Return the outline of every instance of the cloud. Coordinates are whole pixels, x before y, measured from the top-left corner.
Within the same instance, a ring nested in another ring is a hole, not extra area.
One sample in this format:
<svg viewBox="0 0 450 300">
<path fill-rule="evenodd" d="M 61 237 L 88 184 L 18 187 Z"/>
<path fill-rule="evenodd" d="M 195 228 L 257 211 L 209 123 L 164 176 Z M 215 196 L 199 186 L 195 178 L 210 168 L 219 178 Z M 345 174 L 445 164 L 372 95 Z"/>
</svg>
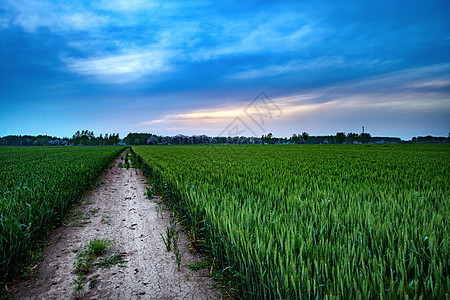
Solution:
<svg viewBox="0 0 450 300">
<path fill-rule="evenodd" d="M 106 1 L 101 1 L 95 6 L 101 9 L 109 10 L 119 12 L 126 12 L 126 13 L 130 12 L 141 11 L 139 12 L 150 10 L 160 5 L 159 1 L 137 0 L 108 0 Z"/>
<path fill-rule="evenodd" d="M 235 19 L 219 18 L 212 24 L 215 28 L 214 35 L 209 36 L 213 43 L 207 47 L 201 47 L 193 51 L 188 54 L 192 61 L 205 61 L 213 59 L 217 59 L 226 56 L 231 56 L 247 54 L 268 53 L 280 53 L 303 49 L 310 45 L 322 36 L 323 30 L 314 23 L 307 20 L 303 15 L 290 13 L 281 13 L 277 15 L 268 15 L 264 13 L 256 13 L 252 16 L 248 16 L 242 19 Z M 202 38 L 208 37 L 208 33 Z"/>
<path fill-rule="evenodd" d="M 69 31 L 90 30 L 104 26 L 110 21 L 106 16 L 98 15 L 87 7 L 64 4 L 56 4 L 52 2 L 31 0 L 30 1 L 16 0 L 12 1 L 8 0 L 4 4 L 8 11 L 8 15 L 9 23 L 21 27 L 25 32 L 34 33 L 40 28 L 47 28 L 53 32 Z"/>
<path fill-rule="evenodd" d="M 151 120 L 142 122 L 142 124 L 148 125 L 166 122 L 184 123 L 195 122 L 214 122 L 226 120 L 233 118 L 243 113 L 243 107 L 233 104 L 228 106 L 224 106 L 212 109 L 200 109 L 189 111 L 185 113 L 173 114 L 169 114 L 160 119 Z"/>
<path fill-rule="evenodd" d="M 427 81 L 416 83 L 411 85 L 412 88 L 439 88 L 450 87 L 450 80 L 430 80 L 432 81 Z"/>
<path fill-rule="evenodd" d="M 165 72 L 170 71 L 171 67 L 169 61 L 174 54 L 168 51 L 154 50 L 142 50 L 138 51 L 130 51 L 126 53 L 117 55 L 109 55 L 84 59 L 65 58 L 69 70 L 84 75 L 91 76 L 103 82 L 112 83 L 126 83 L 137 80 L 149 75 L 153 75 Z"/>
<path fill-rule="evenodd" d="M 292 60 L 286 63 L 282 64 L 272 65 L 262 68 L 256 68 L 249 66 L 249 70 L 241 72 L 227 76 L 227 78 L 232 79 L 238 80 L 245 79 L 254 79 L 266 77 L 272 77 L 277 76 L 283 74 L 295 73 L 303 71 L 315 71 L 323 69 L 337 68 L 351 65 L 347 62 L 346 62 L 344 57 L 340 56 L 333 56 L 331 57 L 325 56 L 313 59 L 305 60 Z"/>
<path fill-rule="evenodd" d="M 349 94 L 361 93 L 384 94 L 393 95 L 397 93 L 428 93 L 439 92 L 440 94 L 448 96 L 449 91 L 441 93 L 443 87 L 449 87 L 448 82 L 450 82 L 450 63 L 436 64 L 404 69 L 390 72 L 366 78 L 363 80 L 355 80 L 351 82 L 341 83 L 330 87 L 330 90 L 338 91 Z"/>
<path fill-rule="evenodd" d="M 401 116 L 402 122 L 411 122 L 419 116 L 428 122 L 435 114 L 437 123 L 445 114 L 450 115 L 450 91 L 441 91 L 442 87 L 448 87 L 450 82 L 443 74 L 449 74 L 450 64 L 440 64 L 404 70 L 338 84 L 312 89 L 308 92 L 298 93 L 291 95 L 271 98 L 282 112 L 282 117 L 272 117 L 266 120 L 266 131 L 274 131 L 273 128 L 294 128 L 296 123 L 308 121 L 324 128 L 318 121 L 324 118 L 331 118 L 336 125 L 341 122 L 347 126 L 343 128 L 360 127 L 359 122 L 365 122 L 381 132 L 384 125 L 377 123 L 383 120 L 385 116 L 389 115 L 391 119 L 389 124 L 395 124 L 395 115 Z M 224 105 L 212 107 L 209 101 L 204 101 L 207 108 L 190 110 L 177 114 L 168 114 L 158 119 L 142 122 L 146 125 L 152 125 L 151 129 L 183 128 L 182 132 L 208 132 L 213 135 L 217 135 L 232 122 L 235 118 L 239 117 L 258 134 L 263 132 L 245 112 L 248 103 L 231 103 Z M 426 77 L 418 76 L 425 73 Z"/>
</svg>

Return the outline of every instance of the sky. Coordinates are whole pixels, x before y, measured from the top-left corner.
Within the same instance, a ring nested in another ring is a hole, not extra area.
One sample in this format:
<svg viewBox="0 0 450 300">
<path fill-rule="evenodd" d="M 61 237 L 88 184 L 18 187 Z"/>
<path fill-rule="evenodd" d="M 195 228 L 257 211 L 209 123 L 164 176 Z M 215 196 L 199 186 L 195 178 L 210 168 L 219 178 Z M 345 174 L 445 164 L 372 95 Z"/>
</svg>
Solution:
<svg viewBox="0 0 450 300">
<path fill-rule="evenodd" d="M 163 135 L 176 134 L 222 136 L 234 135 L 257 136 L 270 133 L 282 137 L 306 131 L 311 135 L 329 135 L 338 132 L 361 132 L 362 126 L 373 136 L 395 136 L 406 140 L 423 135 L 447 136 L 450 131 L 450 2 L 429 0 L 377 1 L 159 1 L 129 0 L 70 1 L 29 0 L 0 0 L 0 136 L 44 134 L 61 137 L 71 137 L 76 130 L 90 129 L 96 134 L 118 132 L 122 138 L 130 132 L 148 132 Z"/>
</svg>

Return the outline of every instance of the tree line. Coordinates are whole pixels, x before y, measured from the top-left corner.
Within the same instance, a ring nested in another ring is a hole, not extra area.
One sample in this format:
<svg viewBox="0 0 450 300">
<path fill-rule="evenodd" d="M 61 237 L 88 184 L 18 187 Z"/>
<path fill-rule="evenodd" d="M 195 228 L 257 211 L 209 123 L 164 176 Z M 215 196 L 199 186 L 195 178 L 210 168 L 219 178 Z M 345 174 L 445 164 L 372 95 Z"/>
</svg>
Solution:
<svg viewBox="0 0 450 300">
<path fill-rule="evenodd" d="M 118 133 L 112 133 L 110 134 L 106 133 L 105 135 L 101 134 L 97 137 L 96 138 L 93 131 L 86 130 L 82 130 L 80 133 L 79 129 L 73 136 L 71 140 L 72 144 L 77 145 L 116 145 L 120 143 L 121 143 L 121 141 Z"/>
<path fill-rule="evenodd" d="M 44 135 L 33 136 L 31 135 L 11 135 L 0 138 L 0 145 L 3 146 L 63 146 L 74 145 L 80 146 L 109 145 L 117 145 L 122 143 L 118 133 L 105 134 L 101 134 L 96 137 L 93 131 L 85 130 L 78 131 L 70 138 L 65 137 L 61 138 L 52 136 Z"/>
<path fill-rule="evenodd" d="M 118 133 L 102 134 L 96 137 L 93 131 L 85 130 L 78 131 L 70 138 L 61 138 L 44 135 L 33 136 L 29 135 L 11 135 L 0 138 L 0 146 L 62 146 L 75 145 L 79 146 L 112 145 L 201 145 L 224 144 L 334 144 L 375 143 L 450 143 L 450 135 L 446 137 L 421 136 L 412 138 L 412 141 L 404 141 L 396 137 L 372 137 L 370 133 L 353 133 L 337 132 L 336 135 L 312 136 L 305 132 L 294 134 L 290 137 L 275 137 L 271 132 L 260 137 L 230 136 L 220 136 L 212 137 L 204 135 L 195 135 L 189 136 L 180 134 L 173 136 L 166 136 L 149 133 L 129 133 L 122 141 Z"/>
<path fill-rule="evenodd" d="M 173 136 L 165 136 L 148 133 L 130 133 L 124 138 L 124 142 L 128 145 L 197 145 L 220 144 L 321 144 L 368 143 L 373 140 L 377 142 L 384 139 L 372 138 L 369 133 L 360 133 L 362 134 L 338 132 L 336 135 L 324 136 L 311 136 L 306 132 L 299 134 L 293 134 L 290 138 L 284 137 L 275 137 L 271 132 L 260 137 L 230 136 L 220 136 L 212 137 L 204 135 L 196 135 L 188 136 L 180 134 Z M 388 142 L 401 142 L 400 138 L 383 138 Z"/>
</svg>

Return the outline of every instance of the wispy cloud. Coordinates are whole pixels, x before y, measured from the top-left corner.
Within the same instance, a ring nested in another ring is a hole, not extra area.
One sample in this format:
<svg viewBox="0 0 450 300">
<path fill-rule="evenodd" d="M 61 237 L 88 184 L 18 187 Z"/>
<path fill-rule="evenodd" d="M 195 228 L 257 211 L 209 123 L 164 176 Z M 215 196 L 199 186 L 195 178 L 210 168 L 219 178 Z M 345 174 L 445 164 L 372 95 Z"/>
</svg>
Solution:
<svg viewBox="0 0 450 300">
<path fill-rule="evenodd" d="M 439 88 L 450 87 L 450 80 L 430 80 L 432 81 L 427 81 L 416 83 L 411 85 L 412 88 Z"/>
<path fill-rule="evenodd" d="M 6 0 L 4 4 L 7 9 L 11 11 L 9 15 L 9 23 L 21 27 L 25 32 L 34 33 L 39 29 L 44 28 L 58 32 L 65 31 L 92 30 L 103 26 L 109 22 L 108 18 L 91 11 L 86 7 L 66 4 L 57 4 L 53 2 L 30 0 L 31 1 L 16 0 L 12 1 Z"/>
<path fill-rule="evenodd" d="M 281 74 L 286 74 L 299 72 L 307 70 L 318 70 L 323 69 L 338 68 L 344 66 L 348 66 L 348 64 L 343 56 L 337 56 L 329 57 L 326 56 L 308 60 L 292 60 L 286 63 L 282 64 L 272 65 L 262 68 L 256 68 L 249 66 L 249 70 L 244 71 L 234 74 L 228 76 L 228 78 L 233 79 L 239 80 L 244 79 L 254 79 L 268 77 L 272 77 L 277 76 Z"/>
<path fill-rule="evenodd" d="M 127 83 L 131 81 L 139 80 L 148 75 L 152 75 L 170 71 L 169 59 L 175 54 L 166 51 L 152 50 L 144 50 L 142 51 L 132 51 L 123 54 L 98 57 L 83 59 L 79 59 L 67 58 L 66 61 L 69 69 L 80 74 L 92 76 L 102 81 L 114 83 Z"/>
<path fill-rule="evenodd" d="M 313 22 L 309 22 L 303 15 L 288 13 L 277 15 L 256 14 L 252 16 L 248 16 L 244 19 L 240 20 L 231 20 L 224 18 L 217 20 L 214 39 L 217 44 L 206 48 L 202 47 L 188 54 L 193 61 L 199 61 L 215 59 L 225 56 L 230 56 L 246 54 L 265 53 L 279 53 L 297 50 L 304 48 L 314 42 L 317 38 L 321 37 L 323 29 L 319 28 Z"/>
<path fill-rule="evenodd" d="M 145 11 L 150 10 L 160 5 L 159 1 L 137 0 L 112 0 L 104 1 L 104 0 L 94 5 L 98 8 L 102 9 L 120 12 L 126 12 Z"/>
<path fill-rule="evenodd" d="M 220 123 L 231 119 L 236 117 L 243 113 L 243 107 L 233 104 L 228 106 L 223 106 L 212 109 L 200 109 L 189 111 L 185 113 L 173 114 L 169 114 L 160 119 L 151 120 L 142 122 L 142 124 L 149 125 L 163 123 L 167 124 L 171 123 L 175 123 L 179 125 L 183 123 L 188 123 L 188 124 L 193 122 L 197 124 L 202 123 Z"/>
<path fill-rule="evenodd" d="M 350 82 L 333 85 L 330 89 L 342 91 L 340 93 L 354 94 L 361 93 L 384 94 L 393 95 L 397 93 L 431 93 L 438 90 L 433 90 L 433 88 L 437 88 L 441 93 L 441 88 L 445 87 L 448 82 L 450 82 L 450 63 L 441 63 L 412 68 L 408 68 L 378 75 Z M 448 96 L 449 91 L 444 91 L 443 95 Z"/>
</svg>

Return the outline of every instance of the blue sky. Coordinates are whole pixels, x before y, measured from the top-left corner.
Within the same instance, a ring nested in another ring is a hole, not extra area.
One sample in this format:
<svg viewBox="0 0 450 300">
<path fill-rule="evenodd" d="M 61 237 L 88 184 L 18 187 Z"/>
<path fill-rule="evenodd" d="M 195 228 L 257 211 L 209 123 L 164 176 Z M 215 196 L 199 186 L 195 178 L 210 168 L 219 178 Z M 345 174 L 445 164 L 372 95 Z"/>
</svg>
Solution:
<svg viewBox="0 0 450 300">
<path fill-rule="evenodd" d="M 129 132 L 150 132 L 160 134 L 197 134 L 220 135 L 238 118 L 242 135 L 261 135 L 270 132 L 277 136 L 289 136 L 306 131 L 313 135 L 361 131 L 361 126 L 375 136 L 396 136 L 406 139 L 419 135 L 447 135 L 450 131 L 450 5 L 448 1 L 244 1 L 164 1 L 118 0 L 92 1 L 0 0 L 0 136 L 12 134 L 45 134 L 70 137 L 76 130 L 89 129 L 95 133 L 118 132 L 123 137 Z M 260 112 L 268 103 L 276 110 L 264 114 L 263 126 L 249 111 Z M 263 91 L 270 98 L 251 102 Z"/>
</svg>

